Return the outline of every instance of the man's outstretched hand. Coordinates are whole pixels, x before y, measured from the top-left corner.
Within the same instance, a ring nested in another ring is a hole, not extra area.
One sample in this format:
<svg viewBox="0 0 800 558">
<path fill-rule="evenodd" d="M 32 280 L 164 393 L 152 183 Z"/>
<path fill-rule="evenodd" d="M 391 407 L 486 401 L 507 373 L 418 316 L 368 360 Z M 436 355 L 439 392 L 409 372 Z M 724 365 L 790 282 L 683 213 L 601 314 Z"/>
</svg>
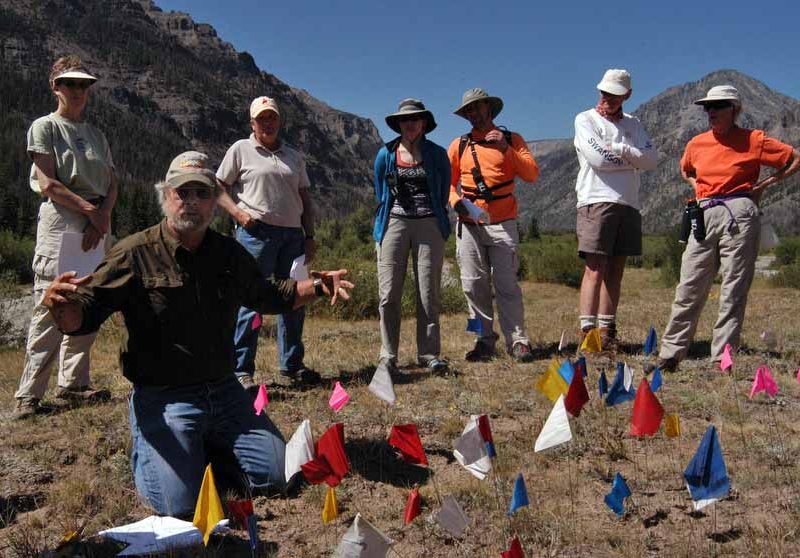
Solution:
<svg viewBox="0 0 800 558">
<path fill-rule="evenodd" d="M 327 296 L 331 297 L 331 305 L 334 305 L 339 297 L 345 300 L 350 300 L 349 290 L 353 289 L 354 285 L 350 282 L 344 279 L 347 273 L 347 269 L 341 269 L 336 271 L 311 271 L 311 277 L 321 279 L 324 292 Z"/>
</svg>

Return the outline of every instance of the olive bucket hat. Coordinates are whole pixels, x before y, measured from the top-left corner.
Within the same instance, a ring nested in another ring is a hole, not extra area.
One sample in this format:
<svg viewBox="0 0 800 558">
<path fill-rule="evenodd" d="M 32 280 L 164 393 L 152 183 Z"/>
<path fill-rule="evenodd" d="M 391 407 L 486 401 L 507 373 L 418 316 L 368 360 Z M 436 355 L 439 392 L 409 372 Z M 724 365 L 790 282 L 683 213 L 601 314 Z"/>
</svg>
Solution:
<svg viewBox="0 0 800 558">
<path fill-rule="evenodd" d="M 425 133 L 428 133 L 435 129 L 437 125 L 432 113 L 426 108 L 422 101 L 412 98 L 408 98 L 403 100 L 399 103 L 397 111 L 385 117 L 385 121 L 390 128 L 397 133 L 401 133 L 399 122 L 401 118 L 416 115 L 422 115 L 426 121 Z"/>
<path fill-rule="evenodd" d="M 490 106 L 490 110 L 492 118 L 495 118 L 501 111 L 503 107 L 503 101 L 499 97 L 491 96 L 484 90 L 480 88 L 473 88 L 466 91 L 462 96 L 461 105 L 453 112 L 457 115 L 466 118 L 463 111 L 469 105 L 475 102 L 484 100 L 488 102 Z"/>
</svg>

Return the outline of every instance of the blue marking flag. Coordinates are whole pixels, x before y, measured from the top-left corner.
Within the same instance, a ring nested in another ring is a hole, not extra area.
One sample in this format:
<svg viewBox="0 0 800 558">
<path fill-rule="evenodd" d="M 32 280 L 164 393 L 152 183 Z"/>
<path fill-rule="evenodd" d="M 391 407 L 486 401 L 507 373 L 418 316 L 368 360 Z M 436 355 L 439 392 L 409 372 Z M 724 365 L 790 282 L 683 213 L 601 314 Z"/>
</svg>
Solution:
<svg viewBox="0 0 800 558">
<path fill-rule="evenodd" d="M 620 473 L 617 472 L 613 480 L 611 492 L 604 497 L 605 504 L 618 516 L 621 517 L 624 513 L 624 499 L 631 495 L 630 489 L 627 485 L 625 480 Z"/>
<path fill-rule="evenodd" d="M 588 376 L 587 366 L 585 357 L 581 356 L 576 361 L 574 367 L 575 371 L 580 370 L 583 378 L 589 377 Z"/>
<path fill-rule="evenodd" d="M 529 501 L 525 481 L 521 472 L 516 479 L 511 502 L 507 515 L 510 516 L 514 514 L 516 510 L 521 507 L 529 505 Z"/>
<path fill-rule="evenodd" d="M 598 389 L 599 397 L 601 398 L 607 393 L 609 388 L 607 378 L 606 379 L 605 371 L 601 371 L 601 373 L 598 382 Z"/>
<path fill-rule="evenodd" d="M 249 538 L 250 546 L 252 551 L 256 550 L 258 546 L 258 536 L 256 516 L 252 514 L 247 517 L 247 527 Z"/>
<path fill-rule="evenodd" d="M 618 361 L 616 374 L 605 400 L 607 406 L 611 406 L 631 400 L 635 399 L 636 391 L 632 386 L 629 391 L 625 389 L 624 372 L 624 363 Z"/>
<path fill-rule="evenodd" d="M 660 368 L 656 367 L 653 372 L 652 378 L 650 383 L 651 391 L 655 393 L 662 385 L 662 374 Z"/>
<path fill-rule="evenodd" d="M 466 332 L 474 332 L 476 335 L 481 336 L 483 332 L 482 329 L 482 323 L 480 318 L 468 318 L 467 323 Z"/>
<path fill-rule="evenodd" d="M 568 387 L 571 383 L 575 370 L 573 365 L 570 359 L 566 359 L 560 366 L 558 370 L 559 375 L 563 378 Z"/>
<path fill-rule="evenodd" d="M 657 339 L 656 332 L 653 326 L 651 326 L 647 335 L 646 339 L 644 343 L 643 352 L 645 355 L 649 355 L 655 353 L 657 344 Z"/>
<path fill-rule="evenodd" d="M 705 433 L 695 454 L 683 473 L 692 498 L 695 510 L 699 510 L 708 505 L 728 495 L 730 490 L 730 483 L 715 425 L 710 425 Z"/>
</svg>

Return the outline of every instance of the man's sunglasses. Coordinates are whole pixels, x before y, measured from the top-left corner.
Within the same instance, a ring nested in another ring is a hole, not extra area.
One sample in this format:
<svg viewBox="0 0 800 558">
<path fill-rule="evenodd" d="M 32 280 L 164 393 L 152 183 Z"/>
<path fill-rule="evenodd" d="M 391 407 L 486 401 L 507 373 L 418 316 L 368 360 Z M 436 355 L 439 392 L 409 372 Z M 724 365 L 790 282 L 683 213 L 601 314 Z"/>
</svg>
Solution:
<svg viewBox="0 0 800 558">
<path fill-rule="evenodd" d="M 62 85 L 70 88 L 87 89 L 91 86 L 93 82 L 86 80 L 63 79 L 56 81 L 56 85 Z"/>
<path fill-rule="evenodd" d="M 717 110 L 723 110 L 731 107 L 734 105 L 729 101 L 715 101 L 713 102 L 709 102 L 704 104 L 704 110 L 707 112 L 712 109 Z"/>
<path fill-rule="evenodd" d="M 408 116 L 402 116 L 398 118 L 399 123 L 400 122 L 409 122 L 423 119 L 423 115 L 410 115 Z"/>
<path fill-rule="evenodd" d="M 213 189 L 207 187 L 191 188 L 181 188 L 176 189 L 177 196 L 183 201 L 189 200 L 192 196 L 196 196 L 198 199 L 205 200 L 211 199 L 214 193 Z"/>
</svg>

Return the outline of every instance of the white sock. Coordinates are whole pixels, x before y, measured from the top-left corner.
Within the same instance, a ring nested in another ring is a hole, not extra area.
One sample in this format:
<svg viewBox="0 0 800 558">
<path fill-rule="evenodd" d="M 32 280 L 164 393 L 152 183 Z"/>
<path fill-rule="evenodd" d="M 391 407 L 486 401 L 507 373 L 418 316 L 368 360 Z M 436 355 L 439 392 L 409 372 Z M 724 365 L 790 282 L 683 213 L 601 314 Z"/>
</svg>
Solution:
<svg viewBox="0 0 800 558">
<path fill-rule="evenodd" d="M 580 326 L 583 331 L 587 331 L 596 327 L 597 327 L 597 315 L 582 315 L 578 317 L 580 321 Z"/>
</svg>

